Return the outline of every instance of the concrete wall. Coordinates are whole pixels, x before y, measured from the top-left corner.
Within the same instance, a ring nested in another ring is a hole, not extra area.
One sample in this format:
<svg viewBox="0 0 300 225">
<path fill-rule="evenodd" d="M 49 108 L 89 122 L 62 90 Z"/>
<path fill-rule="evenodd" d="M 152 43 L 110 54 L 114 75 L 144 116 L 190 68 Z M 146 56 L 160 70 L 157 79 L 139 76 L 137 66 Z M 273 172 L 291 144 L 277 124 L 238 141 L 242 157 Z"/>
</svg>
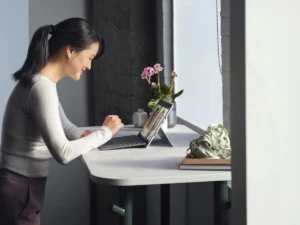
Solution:
<svg viewBox="0 0 300 225">
<path fill-rule="evenodd" d="M 150 98 L 150 87 L 146 81 L 141 79 L 140 75 L 144 67 L 156 64 L 156 46 L 155 5 L 150 1 L 128 0 L 116 0 L 110 1 L 102 0 L 100 1 L 93 1 L 93 22 L 95 27 L 106 41 L 106 51 L 102 58 L 95 62 L 93 71 L 95 98 L 95 117 L 97 122 L 101 123 L 108 114 L 116 114 L 122 119 L 123 123 L 128 124 L 132 123 L 132 115 L 139 107 L 149 111 L 146 100 Z"/>
<path fill-rule="evenodd" d="M 41 217 L 43 225 L 63 224 L 66 225 L 89 225 L 90 184 L 89 186 L 89 178 L 83 165 L 80 158 L 65 166 L 59 165 L 56 161 L 52 160 L 51 164 L 50 175 L 47 182 L 45 205 Z M 36 29 L 41 26 L 47 24 L 55 24 L 66 18 L 75 17 L 79 17 L 89 19 L 89 13 L 91 9 L 90 1 L 82 0 L 29 0 L 29 37 L 31 38 Z M 76 82 L 68 78 L 64 79 L 57 84 L 59 97 L 66 114 L 71 121 L 78 126 L 86 126 L 91 125 L 93 121 L 92 114 L 92 104 L 90 104 L 92 97 L 90 86 L 89 74 L 87 73 L 82 76 L 80 81 Z"/>
</svg>

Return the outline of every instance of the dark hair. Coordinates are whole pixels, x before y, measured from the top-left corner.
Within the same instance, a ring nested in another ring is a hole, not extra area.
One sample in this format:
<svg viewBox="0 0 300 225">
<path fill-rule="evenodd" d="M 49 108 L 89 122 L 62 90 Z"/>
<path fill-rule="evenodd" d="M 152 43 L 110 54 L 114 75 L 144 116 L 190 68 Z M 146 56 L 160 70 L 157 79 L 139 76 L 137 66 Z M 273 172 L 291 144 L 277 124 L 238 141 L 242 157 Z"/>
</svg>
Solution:
<svg viewBox="0 0 300 225">
<path fill-rule="evenodd" d="M 33 76 L 45 67 L 47 59 L 55 55 L 65 46 L 72 46 L 78 52 L 82 51 L 86 49 L 92 44 L 99 41 L 100 47 L 100 51 L 95 58 L 99 57 L 103 54 L 105 46 L 104 40 L 100 37 L 93 27 L 85 20 L 80 18 L 71 18 L 63 21 L 59 23 L 55 26 L 51 25 L 46 25 L 39 28 L 34 34 L 28 49 L 27 57 L 21 69 L 14 73 L 13 77 L 16 81 L 20 80 L 24 83 L 29 83 Z M 48 41 L 48 36 L 50 33 L 52 36 Z"/>
</svg>

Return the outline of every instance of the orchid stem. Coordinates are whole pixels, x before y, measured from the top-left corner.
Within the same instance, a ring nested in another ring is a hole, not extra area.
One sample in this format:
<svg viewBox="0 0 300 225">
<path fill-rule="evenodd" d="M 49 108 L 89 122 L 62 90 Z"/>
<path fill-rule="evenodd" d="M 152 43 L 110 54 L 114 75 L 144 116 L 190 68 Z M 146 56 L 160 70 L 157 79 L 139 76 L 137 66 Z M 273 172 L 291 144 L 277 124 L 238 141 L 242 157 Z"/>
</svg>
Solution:
<svg viewBox="0 0 300 225">
<path fill-rule="evenodd" d="M 158 70 L 158 82 L 157 80 L 159 89 L 160 91 L 160 72 Z"/>
</svg>

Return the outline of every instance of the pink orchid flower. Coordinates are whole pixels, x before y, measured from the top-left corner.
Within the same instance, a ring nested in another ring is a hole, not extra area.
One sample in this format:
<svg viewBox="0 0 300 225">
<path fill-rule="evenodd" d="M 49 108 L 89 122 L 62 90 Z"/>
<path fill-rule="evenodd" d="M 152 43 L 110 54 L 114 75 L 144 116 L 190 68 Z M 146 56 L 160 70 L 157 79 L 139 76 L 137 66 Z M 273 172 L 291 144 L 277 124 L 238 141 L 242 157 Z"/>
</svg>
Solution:
<svg viewBox="0 0 300 225">
<path fill-rule="evenodd" d="M 148 68 L 143 69 L 147 71 L 149 77 L 153 76 L 154 74 L 154 69 L 151 67 L 146 67 Z"/>
<path fill-rule="evenodd" d="M 146 67 L 146 69 L 145 67 L 141 75 L 142 79 L 148 79 L 148 77 L 150 77 L 154 75 L 154 69 L 150 67 Z"/>
<path fill-rule="evenodd" d="M 142 80 L 143 79 L 147 79 L 148 75 L 149 74 L 145 71 L 143 71 L 141 75 Z"/>
<path fill-rule="evenodd" d="M 174 70 L 171 74 L 172 77 L 177 77 L 178 75 Z"/>
<path fill-rule="evenodd" d="M 164 68 L 160 66 L 162 65 L 158 63 L 154 65 L 155 72 L 157 75 L 157 73 L 162 71 L 163 69 Z"/>
</svg>

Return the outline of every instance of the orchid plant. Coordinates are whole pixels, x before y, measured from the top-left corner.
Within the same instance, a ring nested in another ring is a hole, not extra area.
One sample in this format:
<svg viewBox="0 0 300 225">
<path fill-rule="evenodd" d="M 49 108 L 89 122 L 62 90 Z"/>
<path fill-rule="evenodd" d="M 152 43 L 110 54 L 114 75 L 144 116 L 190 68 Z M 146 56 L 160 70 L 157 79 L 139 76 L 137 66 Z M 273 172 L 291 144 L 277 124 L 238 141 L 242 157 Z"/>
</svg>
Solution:
<svg viewBox="0 0 300 225">
<path fill-rule="evenodd" d="M 183 92 L 183 90 L 180 91 L 174 94 L 173 91 L 175 84 L 175 79 L 178 75 L 174 70 L 171 74 L 171 84 L 168 85 L 164 84 L 161 87 L 160 80 L 160 73 L 161 73 L 163 69 L 164 68 L 160 66 L 162 65 L 158 63 L 151 67 L 147 67 L 142 71 L 141 78 L 146 80 L 147 81 L 149 85 L 151 85 L 152 96 L 148 103 L 148 107 L 152 109 L 156 106 L 160 99 L 169 102 L 175 102 L 175 99 L 180 96 Z M 156 73 L 157 75 L 157 83 L 153 82 L 151 78 L 155 75 Z"/>
</svg>

